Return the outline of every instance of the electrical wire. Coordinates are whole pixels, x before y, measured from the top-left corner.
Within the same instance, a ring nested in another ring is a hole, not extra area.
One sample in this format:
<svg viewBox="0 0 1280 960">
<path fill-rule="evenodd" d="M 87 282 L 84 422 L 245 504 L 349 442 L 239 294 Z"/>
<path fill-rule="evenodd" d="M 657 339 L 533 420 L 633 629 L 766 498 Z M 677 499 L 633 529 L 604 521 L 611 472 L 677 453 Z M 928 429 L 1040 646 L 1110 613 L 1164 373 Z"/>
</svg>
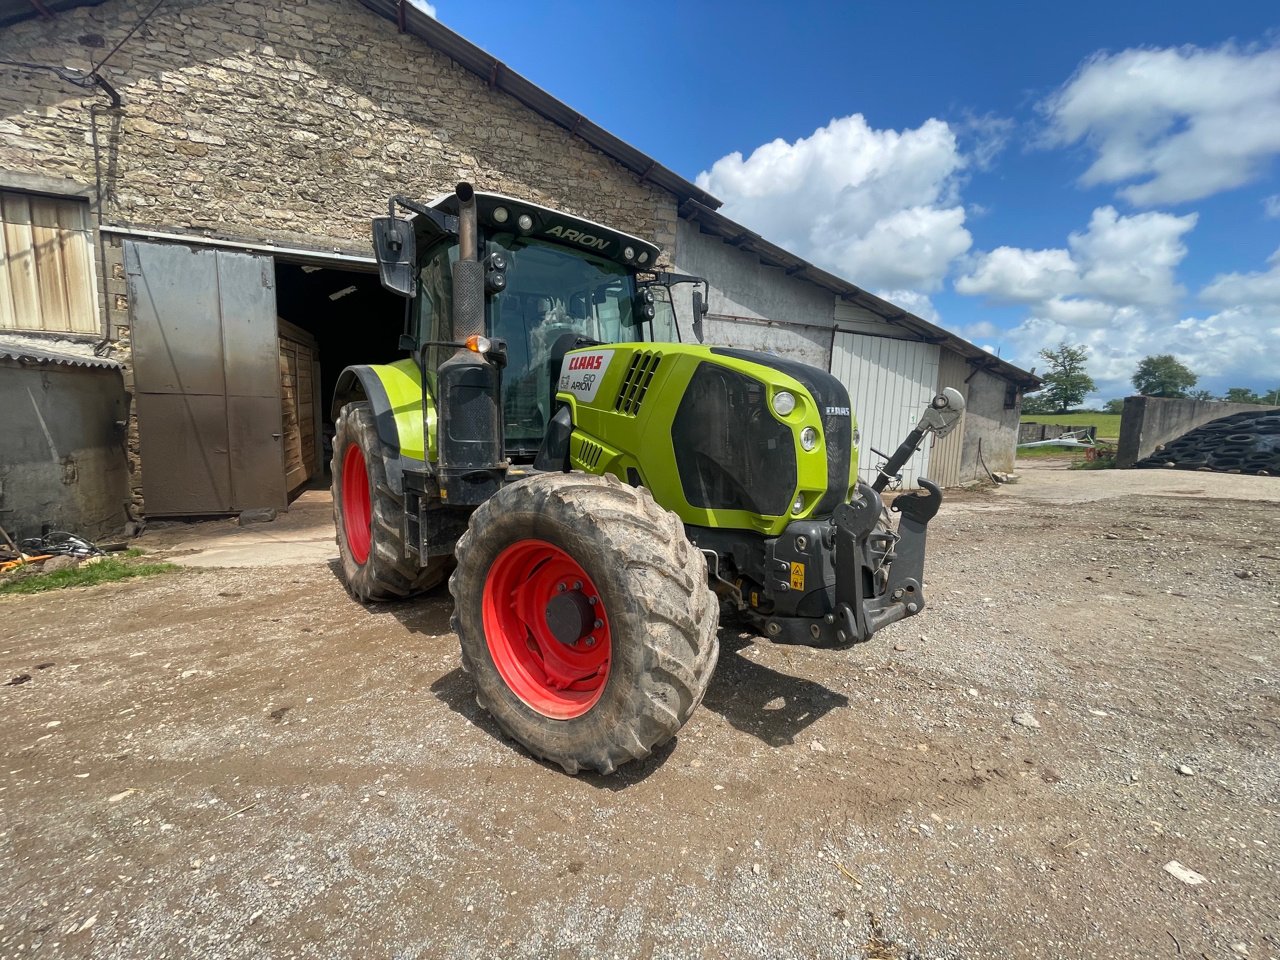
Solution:
<svg viewBox="0 0 1280 960">
<path fill-rule="evenodd" d="M 65 81 L 77 86 L 86 88 L 98 85 L 92 71 L 87 73 L 76 69 L 15 60 L 7 58 L 0 58 L 0 65 L 17 67 L 22 69 L 44 71 L 53 73 Z"/>
<path fill-rule="evenodd" d="M 102 68 L 121 47 L 143 26 L 166 0 L 157 0 L 147 13 L 143 15 L 130 31 L 96 64 L 91 72 L 95 73 Z"/>
</svg>

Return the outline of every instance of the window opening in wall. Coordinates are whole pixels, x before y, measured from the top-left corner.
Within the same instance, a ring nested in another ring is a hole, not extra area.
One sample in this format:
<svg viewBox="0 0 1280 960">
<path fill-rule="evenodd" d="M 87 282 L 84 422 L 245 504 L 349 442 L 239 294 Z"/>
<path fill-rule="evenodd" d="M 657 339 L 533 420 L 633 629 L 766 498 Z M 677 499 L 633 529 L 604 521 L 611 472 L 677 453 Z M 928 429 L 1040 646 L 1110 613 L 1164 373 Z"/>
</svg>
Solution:
<svg viewBox="0 0 1280 960">
<path fill-rule="evenodd" d="M 98 334 L 100 329 L 96 299 L 94 293 L 94 265 L 89 205 L 87 200 L 0 190 L 0 330 L 82 334 Z"/>
</svg>

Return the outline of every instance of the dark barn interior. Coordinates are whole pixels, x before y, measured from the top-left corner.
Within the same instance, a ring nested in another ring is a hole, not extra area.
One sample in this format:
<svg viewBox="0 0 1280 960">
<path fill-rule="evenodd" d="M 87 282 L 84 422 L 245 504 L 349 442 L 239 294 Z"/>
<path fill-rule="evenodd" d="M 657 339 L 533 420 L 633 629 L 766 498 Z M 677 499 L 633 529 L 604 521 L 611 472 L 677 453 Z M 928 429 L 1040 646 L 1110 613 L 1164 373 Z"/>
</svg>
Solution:
<svg viewBox="0 0 1280 960">
<path fill-rule="evenodd" d="M 330 406 L 338 376 L 345 367 L 355 364 L 391 362 L 405 357 L 398 344 L 404 323 L 405 301 L 383 289 L 376 273 L 285 262 L 276 258 L 277 312 L 280 319 L 309 333 L 315 339 L 315 356 L 320 372 L 320 417 L 326 441 L 324 468 L 328 470 L 327 439 L 333 434 Z"/>
</svg>

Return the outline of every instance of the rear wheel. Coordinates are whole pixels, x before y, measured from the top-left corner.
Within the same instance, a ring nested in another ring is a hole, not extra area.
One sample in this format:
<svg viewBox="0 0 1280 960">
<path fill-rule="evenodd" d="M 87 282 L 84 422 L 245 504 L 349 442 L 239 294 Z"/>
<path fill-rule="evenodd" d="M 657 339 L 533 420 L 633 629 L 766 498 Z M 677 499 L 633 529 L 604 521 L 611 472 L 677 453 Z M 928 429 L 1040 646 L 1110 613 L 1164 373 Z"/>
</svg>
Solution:
<svg viewBox="0 0 1280 960">
<path fill-rule="evenodd" d="M 458 567 L 450 581 L 464 666 L 473 677 L 479 703 L 493 715 L 505 732 L 535 754 L 575 774 L 584 767 L 608 774 L 622 763 L 645 756 L 680 730 L 703 697 L 718 655 L 716 602 L 707 585 L 706 561 L 688 540 L 678 518 L 655 503 L 647 490 L 632 488 L 611 477 L 549 473 L 505 488 L 478 509 L 457 549 Z"/>
<path fill-rule="evenodd" d="M 377 434 L 375 418 L 370 403 L 364 401 L 346 405 L 339 414 L 333 446 L 332 487 L 335 526 L 345 584 L 351 593 L 363 602 L 401 599 L 430 589 L 443 581 L 452 564 L 452 557 L 433 558 L 426 567 L 419 567 L 415 559 L 406 555 L 404 537 L 403 498 L 395 494 L 388 483 L 382 444 Z"/>
</svg>

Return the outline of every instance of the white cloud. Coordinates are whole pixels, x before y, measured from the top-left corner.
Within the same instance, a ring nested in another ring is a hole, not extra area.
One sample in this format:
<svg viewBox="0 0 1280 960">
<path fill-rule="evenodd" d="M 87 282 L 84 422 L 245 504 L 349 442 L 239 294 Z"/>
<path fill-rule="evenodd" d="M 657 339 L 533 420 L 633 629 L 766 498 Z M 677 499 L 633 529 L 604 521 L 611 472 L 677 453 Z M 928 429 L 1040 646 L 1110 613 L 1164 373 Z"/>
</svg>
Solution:
<svg viewBox="0 0 1280 960">
<path fill-rule="evenodd" d="M 790 143 L 779 139 L 759 147 L 746 159 L 739 151 L 723 157 L 696 178 L 699 186 L 724 200 L 723 212 L 778 244 L 862 286 L 927 292 L 938 288 L 953 261 L 969 249 L 972 239 L 964 226 L 965 212 L 958 198 L 958 178 L 967 164 L 951 126 L 933 118 L 914 130 L 873 130 L 861 114 L 835 119 L 809 136 Z"/>
<path fill-rule="evenodd" d="M 1269 259 L 1270 269 L 1263 272 L 1222 274 L 1217 276 L 1201 292 L 1200 297 L 1208 302 L 1223 305 L 1237 305 L 1255 308 L 1266 307 L 1280 307 L 1280 248 Z M 1272 320 L 1280 323 L 1280 315 Z"/>
<path fill-rule="evenodd" d="M 1037 351 L 1062 341 L 1085 345 L 1089 358 L 1087 369 L 1097 383 L 1099 398 L 1131 394 L 1131 377 L 1140 359 L 1151 354 L 1173 353 L 1204 380 L 1218 382 L 1216 389 L 1255 382 L 1280 366 L 1280 250 L 1271 258 L 1269 271 L 1220 275 L 1201 292 L 1202 299 L 1220 309 L 1208 316 L 1186 316 L 1178 306 L 1183 294 L 1175 273 L 1187 252 L 1183 237 L 1196 225 L 1195 214 L 1179 217 L 1153 211 L 1125 218 L 1106 206 L 1095 210 L 1087 230 L 1069 236 L 1066 249 L 1032 250 L 1004 247 L 972 259 L 969 270 L 955 283 L 958 292 L 1028 307 L 1026 318 L 1005 336 L 1013 346 L 1012 359 L 1024 367 L 1044 365 Z"/>
<path fill-rule="evenodd" d="M 1273 219 L 1280 219 L 1280 194 L 1275 194 L 1264 198 L 1263 202 L 1264 212 L 1267 217 Z"/>
<path fill-rule="evenodd" d="M 437 13 L 435 5 L 425 0 L 409 0 L 410 4 L 417 8 L 431 18 L 436 19 Z"/>
<path fill-rule="evenodd" d="M 941 318 L 936 308 L 928 296 L 917 291 L 904 289 L 874 290 L 875 295 L 929 322 L 940 325 Z"/>
<path fill-rule="evenodd" d="M 959 328 L 956 332 L 971 342 L 976 343 L 982 340 L 989 340 L 998 336 L 1000 330 L 993 322 L 985 320 L 981 320 Z M 994 348 L 985 348 L 990 350 L 994 353 Z"/>
<path fill-rule="evenodd" d="M 1060 293 L 1075 293 L 1078 286 L 1079 271 L 1069 252 L 1063 249 L 1031 250 L 1008 247 L 1000 247 L 979 258 L 969 273 L 957 279 L 955 286 L 958 292 L 969 295 L 983 295 L 997 302 L 1012 303 L 1032 303 L 1050 298 Z"/>
<path fill-rule="evenodd" d="M 1214 49 L 1193 48 L 1131 49 L 1115 54 L 1099 54 L 1086 61 L 1072 78 L 1042 105 L 1050 123 L 1045 140 L 1051 145 L 1087 144 L 1097 156 L 1081 179 L 1082 185 L 1125 184 L 1118 194 L 1134 204 L 1147 205 L 1195 200 L 1245 184 L 1263 172 L 1269 159 L 1280 152 L 1280 47 L 1244 50 L 1230 44 Z"/>
<path fill-rule="evenodd" d="M 978 170 L 990 170 L 996 158 L 1006 147 L 1015 125 L 1011 119 L 990 113 L 983 115 L 968 114 L 955 128 L 964 148 L 964 152 Z"/>
<path fill-rule="evenodd" d="M 1030 250 L 1003 246 L 976 258 L 970 270 L 956 281 L 956 290 L 962 294 L 983 295 L 996 302 L 1044 305 L 1065 319 L 1070 310 L 1083 317 L 1087 307 L 1096 317 L 1096 308 L 1083 301 L 1064 301 L 1066 297 L 1079 296 L 1111 304 L 1170 304 L 1183 292 L 1175 280 L 1175 269 L 1188 252 L 1181 239 L 1198 221 L 1195 213 L 1179 217 L 1157 211 L 1122 217 L 1110 206 L 1095 209 L 1087 230 L 1069 235 L 1067 249 Z"/>
</svg>

